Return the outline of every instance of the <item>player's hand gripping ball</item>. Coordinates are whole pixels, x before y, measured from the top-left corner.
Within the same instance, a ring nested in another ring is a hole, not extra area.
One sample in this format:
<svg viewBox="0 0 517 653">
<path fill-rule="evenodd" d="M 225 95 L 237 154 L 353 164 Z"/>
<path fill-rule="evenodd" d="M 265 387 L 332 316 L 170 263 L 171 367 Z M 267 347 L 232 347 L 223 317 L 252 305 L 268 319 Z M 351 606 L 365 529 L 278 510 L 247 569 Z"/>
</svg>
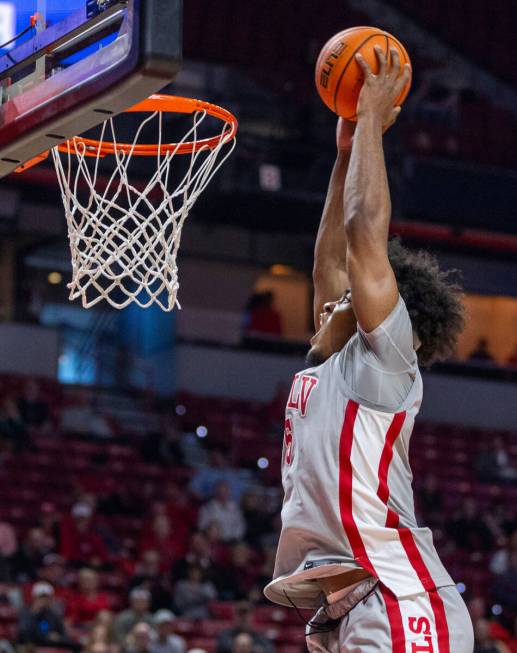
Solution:
<svg viewBox="0 0 517 653">
<path fill-rule="evenodd" d="M 360 53 L 374 75 L 378 74 L 380 66 L 375 50 L 376 46 L 381 48 L 388 65 L 391 66 L 392 55 L 391 51 L 394 47 L 398 52 L 402 69 L 405 64 L 411 64 L 409 57 L 403 45 L 391 34 L 374 27 L 354 27 L 338 33 L 327 42 L 321 51 L 316 64 L 315 79 L 318 92 L 324 103 L 334 112 L 347 120 L 356 121 L 358 97 L 364 82 L 364 73 L 356 58 L 356 54 Z M 411 84 L 411 75 L 394 102 L 395 107 L 401 106 L 409 92 Z"/>
</svg>

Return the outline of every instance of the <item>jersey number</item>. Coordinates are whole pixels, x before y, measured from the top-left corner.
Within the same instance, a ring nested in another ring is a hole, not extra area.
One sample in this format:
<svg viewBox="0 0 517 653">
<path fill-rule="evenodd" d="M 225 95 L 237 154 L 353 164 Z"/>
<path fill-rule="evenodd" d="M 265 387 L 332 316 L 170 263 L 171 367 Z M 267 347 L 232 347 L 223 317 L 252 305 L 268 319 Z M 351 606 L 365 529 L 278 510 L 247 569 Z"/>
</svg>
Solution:
<svg viewBox="0 0 517 653">
<path fill-rule="evenodd" d="M 292 422 L 290 418 L 286 418 L 284 426 L 284 450 L 285 448 L 284 460 L 285 464 L 290 465 L 292 461 L 292 457 L 293 453 L 292 451 L 293 439 L 293 431 Z"/>
</svg>

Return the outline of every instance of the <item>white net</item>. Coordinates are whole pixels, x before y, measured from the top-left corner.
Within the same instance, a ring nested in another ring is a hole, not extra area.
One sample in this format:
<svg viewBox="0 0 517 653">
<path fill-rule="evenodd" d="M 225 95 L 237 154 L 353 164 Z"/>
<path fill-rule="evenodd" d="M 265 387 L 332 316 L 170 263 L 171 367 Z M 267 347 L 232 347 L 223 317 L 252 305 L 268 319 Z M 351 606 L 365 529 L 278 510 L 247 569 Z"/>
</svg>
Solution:
<svg viewBox="0 0 517 653">
<path fill-rule="evenodd" d="M 226 121 L 214 147 L 202 146 L 197 152 L 195 145 L 190 154 L 178 154 L 179 147 L 190 141 L 199 145 L 199 129 L 207 114 L 201 111 L 193 114 L 192 126 L 172 151 L 162 152 L 163 113 L 151 113 L 141 124 L 129 148 L 118 147 L 113 119 L 109 119 L 103 124 L 100 142 L 111 138 L 114 145 L 114 170 L 108 175 L 102 172 L 100 143 L 96 152 L 82 142 L 68 143 L 65 153 L 54 148 L 52 152 L 65 209 L 72 260 L 72 281 L 68 284 L 71 301 L 80 298 L 84 308 L 89 308 L 104 300 L 119 310 L 134 302 L 144 309 L 155 303 L 167 312 L 179 305 L 177 294 L 179 289 L 177 259 L 183 225 L 193 205 L 235 147 L 231 123 Z M 129 170 L 135 149 L 145 126 L 158 120 L 158 155 L 144 158 L 154 172 L 144 185 L 130 181 Z M 172 169 L 175 160 L 178 174 Z"/>
</svg>

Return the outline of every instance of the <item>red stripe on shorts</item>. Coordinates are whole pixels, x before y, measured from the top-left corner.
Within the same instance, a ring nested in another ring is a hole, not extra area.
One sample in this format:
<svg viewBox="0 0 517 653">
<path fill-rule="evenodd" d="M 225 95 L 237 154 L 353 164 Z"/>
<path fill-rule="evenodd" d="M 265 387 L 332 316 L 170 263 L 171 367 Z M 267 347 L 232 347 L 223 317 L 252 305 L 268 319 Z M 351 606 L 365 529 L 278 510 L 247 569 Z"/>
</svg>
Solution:
<svg viewBox="0 0 517 653">
<path fill-rule="evenodd" d="M 444 603 L 437 589 L 436 591 L 429 592 L 429 596 L 436 624 L 438 644 L 438 653 L 450 653 L 450 645 L 448 625 L 447 620 Z"/>
<path fill-rule="evenodd" d="M 381 582 L 380 589 L 385 603 L 390 627 L 392 646 L 392 653 L 406 653 L 406 641 L 402 617 L 398 600 L 392 592 L 385 586 Z"/>
<path fill-rule="evenodd" d="M 349 400 L 346 407 L 341 433 L 339 455 L 339 501 L 342 524 L 351 546 L 356 560 L 373 575 L 377 576 L 373 566 L 368 556 L 353 514 L 352 491 L 352 470 L 351 457 L 354 434 L 354 428 L 359 406 L 357 402 Z"/>
</svg>

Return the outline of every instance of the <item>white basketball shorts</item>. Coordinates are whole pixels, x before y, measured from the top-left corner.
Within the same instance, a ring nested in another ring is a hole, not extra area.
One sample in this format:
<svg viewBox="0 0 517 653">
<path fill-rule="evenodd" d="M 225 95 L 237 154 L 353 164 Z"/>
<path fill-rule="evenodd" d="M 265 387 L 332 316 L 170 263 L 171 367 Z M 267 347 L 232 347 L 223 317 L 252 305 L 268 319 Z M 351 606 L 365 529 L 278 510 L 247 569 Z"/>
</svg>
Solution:
<svg viewBox="0 0 517 653">
<path fill-rule="evenodd" d="M 336 653 L 473 653 L 474 639 L 472 624 L 465 604 L 455 586 L 444 587 L 432 592 L 426 592 L 401 599 L 397 599 L 386 587 L 379 583 L 373 591 L 349 609 L 342 618 L 338 627 L 328 633 L 310 635 L 307 639 L 308 650 L 312 653 L 322 653 L 328 651 Z"/>
</svg>

